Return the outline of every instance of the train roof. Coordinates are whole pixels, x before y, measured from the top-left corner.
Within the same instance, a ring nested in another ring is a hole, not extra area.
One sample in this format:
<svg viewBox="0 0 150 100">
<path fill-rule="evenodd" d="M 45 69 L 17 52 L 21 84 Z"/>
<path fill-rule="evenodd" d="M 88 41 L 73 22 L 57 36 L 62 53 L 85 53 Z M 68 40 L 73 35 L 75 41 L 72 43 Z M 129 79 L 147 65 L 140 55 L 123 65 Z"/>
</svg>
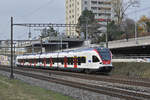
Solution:
<svg viewBox="0 0 150 100">
<path fill-rule="evenodd" d="M 94 47 L 90 48 L 83 48 L 74 50 L 64 51 L 65 52 L 79 52 L 84 51 L 88 51 L 96 49 L 107 49 L 109 48 L 101 47 Z"/>
<path fill-rule="evenodd" d="M 109 48 L 101 47 L 94 47 L 90 48 L 84 48 L 71 50 L 68 50 L 60 52 L 55 52 L 49 53 L 35 54 L 24 55 L 20 55 L 17 57 L 27 56 L 25 57 L 34 56 L 38 56 L 50 54 L 61 53 L 65 53 L 72 52 L 72 53 L 86 51 L 90 51 L 95 49 L 99 50 L 103 49 L 107 49 Z"/>
</svg>

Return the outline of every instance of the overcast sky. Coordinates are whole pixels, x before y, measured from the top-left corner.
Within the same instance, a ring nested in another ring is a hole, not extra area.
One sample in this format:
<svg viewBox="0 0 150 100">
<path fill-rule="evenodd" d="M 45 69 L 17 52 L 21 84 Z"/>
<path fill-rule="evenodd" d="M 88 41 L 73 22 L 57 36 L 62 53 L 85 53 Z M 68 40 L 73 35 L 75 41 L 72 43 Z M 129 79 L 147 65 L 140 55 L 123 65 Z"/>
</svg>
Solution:
<svg viewBox="0 0 150 100">
<path fill-rule="evenodd" d="M 26 23 L 32 22 L 39 23 L 37 22 L 50 23 L 48 22 L 55 23 L 65 23 L 65 0 L 0 0 L 0 39 L 10 39 L 10 17 L 13 16 L 14 18 L 14 23 L 21 23 L 28 22 Z M 141 6 L 136 10 L 140 10 L 135 14 L 137 14 L 137 18 L 138 20 L 139 16 L 144 15 L 150 16 L 150 0 L 140 0 L 141 2 Z M 28 35 L 27 34 L 29 30 L 28 28 L 19 27 L 15 27 L 14 30 L 14 38 L 17 39 L 27 39 Z M 128 17 L 134 18 L 135 20 L 135 16 L 134 9 L 132 9 L 128 10 Z M 32 37 L 38 35 L 38 32 L 33 32 L 32 35 Z M 145 9 L 141 11 L 140 9 L 147 8 L 145 7 L 149 7 L 149 9 Z"/>
</svg>

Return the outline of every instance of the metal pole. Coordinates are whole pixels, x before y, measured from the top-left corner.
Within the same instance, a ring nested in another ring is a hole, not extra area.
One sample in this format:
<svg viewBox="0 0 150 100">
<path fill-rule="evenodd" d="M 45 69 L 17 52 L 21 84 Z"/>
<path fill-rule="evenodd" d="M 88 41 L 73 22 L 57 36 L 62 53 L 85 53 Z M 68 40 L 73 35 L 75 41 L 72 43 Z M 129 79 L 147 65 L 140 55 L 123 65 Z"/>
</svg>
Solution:
<svg viewBox="0 0 150 100">
<path fill-rule="evenodd" d="M 14 54 L 13 59 L 14 57 L 13 61 L 14 59 L 14 66 L 15 64 L 15 59 L 16 53 L 15 49 L 17 49 L 15 47 L 16 43 L 14 43 Z"/>
<path fill-rule="evenodd" d="M 106 32 L 106 48 L 108 48 L 108 15 L 106 21 L 107 21 Z M 105 11 L 105 17 L 106 15 L 106 9 Z"/>
<path fill-rule="evenodd" d="M 42 36 L 40 36 L 41 38 L 41 55 L 42 53 Z"/>
<path fill-rule="evenodd" d="M 34 54 L 34 45 L 32 44 L 31 43 L 32 47 L 32 54 Z"/>
<path fill-rule="evenodd" d="M 107 19 L 107 24 L 106 37 L 106 48 L 108 48 L 108 17 Z"/>
<path fill-rule="evenodd" d="M 10 78 L 13 79 L 14 79 L 13 70 L 13 17 L 11 17 L 11 71 Z"/>
<path fill-rule="evenodd" d="M 62 46 L 62 41 L 63 43 L 62 38 L 62 34 L 60 34 L 61 38 L 61 53 L 63 51 Z"/>
</svg>

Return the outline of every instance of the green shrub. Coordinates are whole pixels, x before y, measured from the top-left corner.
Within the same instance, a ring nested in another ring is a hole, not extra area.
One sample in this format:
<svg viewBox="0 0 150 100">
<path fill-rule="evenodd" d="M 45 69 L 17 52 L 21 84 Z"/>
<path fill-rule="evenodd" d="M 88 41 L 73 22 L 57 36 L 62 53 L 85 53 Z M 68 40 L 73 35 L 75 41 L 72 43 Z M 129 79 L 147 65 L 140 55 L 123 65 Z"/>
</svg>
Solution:
<svg viewBox="0 0 150 100">
<path fill-rule="evenodd" d="M 120 62 L 116 63 L 113 63 L 114 69 L 111 73 L 114 75 L 122 75 L 132 77 L 138 77 L 145 78 L 149 78 L 150 74 L 150 63 L 146 63 L 136 62 L 131 63 L 129 62 L 130 63 L 124 62 Z"/>
</svg>

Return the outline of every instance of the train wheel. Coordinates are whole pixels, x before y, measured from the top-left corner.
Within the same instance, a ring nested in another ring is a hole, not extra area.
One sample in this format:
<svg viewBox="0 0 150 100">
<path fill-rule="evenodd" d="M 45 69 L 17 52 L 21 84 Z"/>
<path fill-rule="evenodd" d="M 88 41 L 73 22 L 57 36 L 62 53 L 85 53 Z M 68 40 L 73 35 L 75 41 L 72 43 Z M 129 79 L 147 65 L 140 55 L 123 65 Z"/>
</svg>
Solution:
<svg viewBox="0 0 150 100">
<path fill-rule="evenodd" d="M 84 73 L 85 72 L 87 74 L 89 74 L 93 72 L 89 69 L 85 69 Z"/>
</svg>

